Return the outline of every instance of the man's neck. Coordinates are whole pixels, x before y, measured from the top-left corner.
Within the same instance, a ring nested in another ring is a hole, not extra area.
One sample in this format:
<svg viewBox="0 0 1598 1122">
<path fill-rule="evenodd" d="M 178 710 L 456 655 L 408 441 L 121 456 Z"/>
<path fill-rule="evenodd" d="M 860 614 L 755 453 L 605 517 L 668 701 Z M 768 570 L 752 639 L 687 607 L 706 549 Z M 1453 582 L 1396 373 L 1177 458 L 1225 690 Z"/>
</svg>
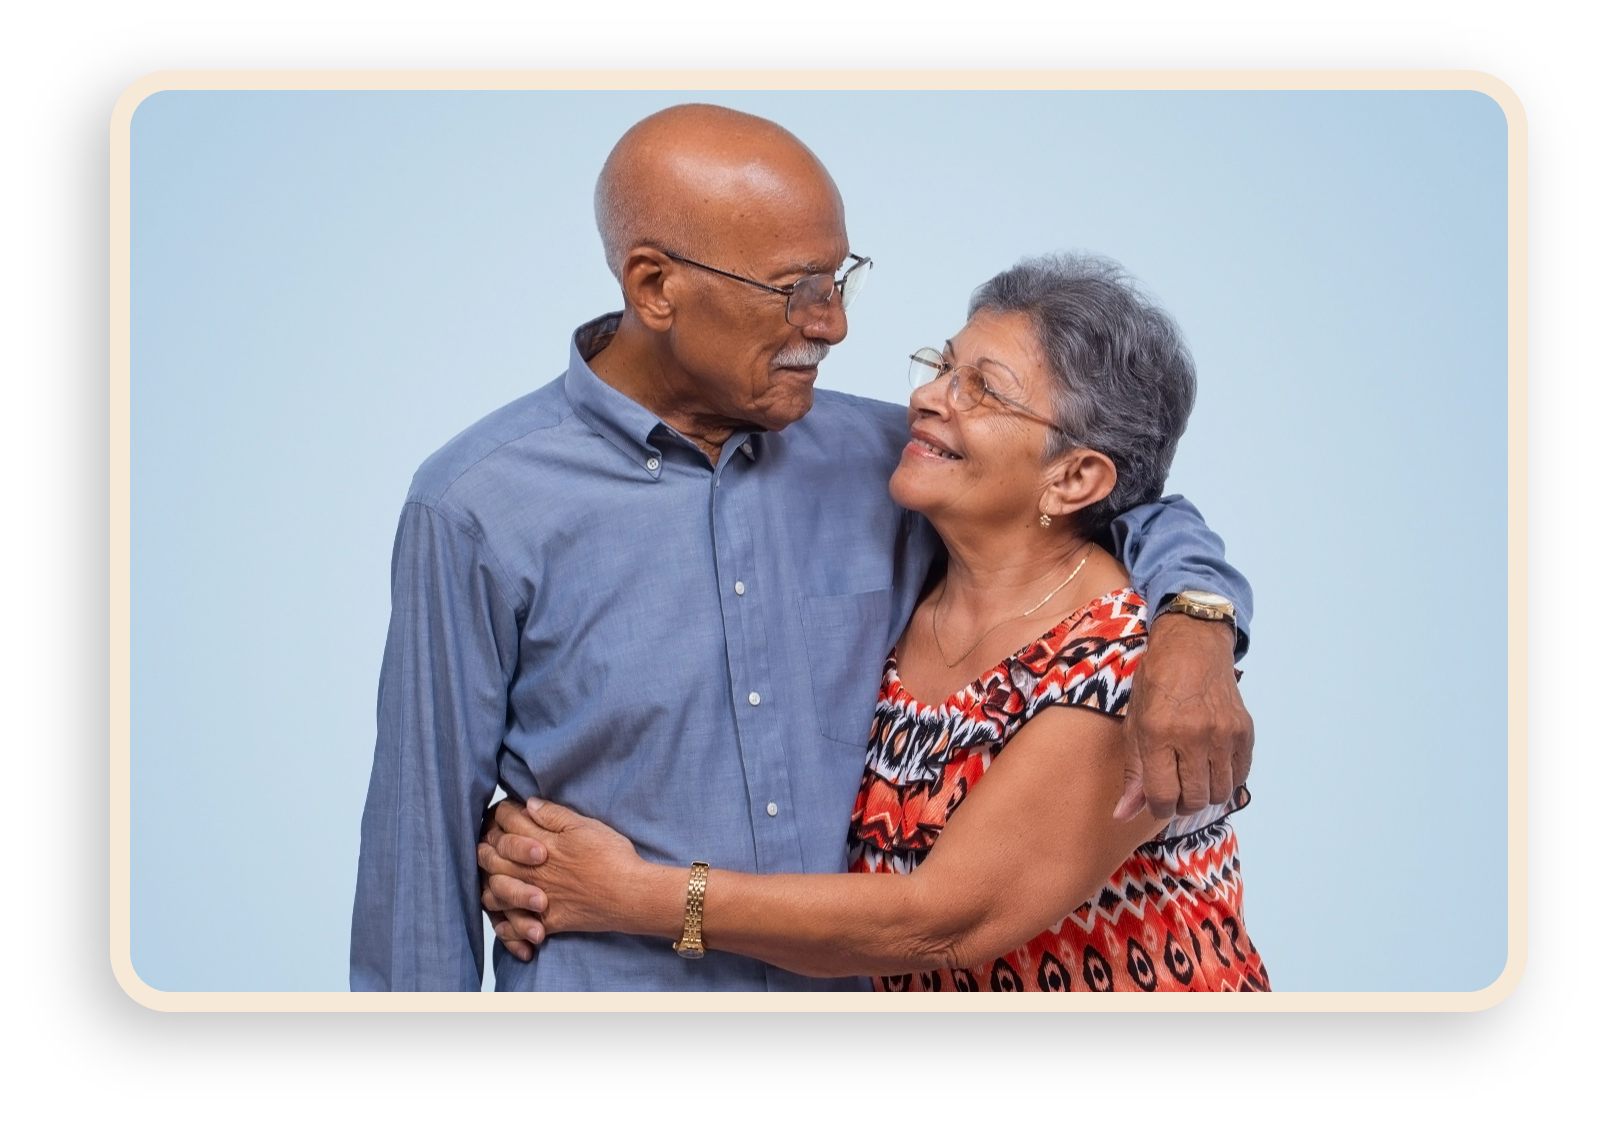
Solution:
<svg viewBox="0 0 1598 1122">
<path fill-rule="evenodd" d="M 718 462 L 723 446 L 736 430 L 735 423 L 697 410 L 680 371 L 663 361 L 653 336 L 625 311 L 616 332 L 602 349 L 587 359 L 590 368 L 602 381 L 652 412 L 673 429 L 695 443 L 714 465 Z"/>
</svg>

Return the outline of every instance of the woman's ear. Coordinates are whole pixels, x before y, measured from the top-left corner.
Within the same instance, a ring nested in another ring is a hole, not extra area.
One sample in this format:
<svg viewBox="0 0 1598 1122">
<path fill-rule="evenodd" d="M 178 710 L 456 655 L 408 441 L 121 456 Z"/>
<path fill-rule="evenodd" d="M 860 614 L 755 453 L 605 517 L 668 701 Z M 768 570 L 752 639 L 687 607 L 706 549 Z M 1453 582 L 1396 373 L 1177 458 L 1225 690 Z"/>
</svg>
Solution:
<svg viewBox="0 0 1598 1122">
<path fill-rule="evenodd" d="M 652 331 L 664 331 L 670 328 L 674 316 L 675 308 L 667 281 L 671 275 L 670 262 L 660 251 L 648 246 L 636 246 L 629 252 L 623 264 L 621 280 L 625 301 L 636 313 L 643 324 Z"/>
<path fill-rule="evenodd" d="M 1085 508 L 1109 496 L 1114 488 L 1118 473 L 1112 460 L 1099 451 L 1076 446 L 1048 467 L 1044 490 L 1040 500 L 1039 511 L 1057 519 Z"/>
</svg>

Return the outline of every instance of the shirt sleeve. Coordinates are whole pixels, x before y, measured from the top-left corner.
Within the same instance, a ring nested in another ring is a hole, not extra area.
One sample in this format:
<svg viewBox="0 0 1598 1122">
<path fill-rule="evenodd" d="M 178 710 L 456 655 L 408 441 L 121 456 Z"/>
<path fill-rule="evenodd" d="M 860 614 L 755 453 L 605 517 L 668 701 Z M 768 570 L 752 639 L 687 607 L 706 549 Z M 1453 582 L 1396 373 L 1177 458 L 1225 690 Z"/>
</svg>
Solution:
<svg viewBox="0 0 1598 1122">
<path fill-rule="evenodd" d="M 1133 586 L 1147 603 L 1151 622 L 1165 599 L 1183 591 L 1202 591 L 1223 595 L 1235 607 L 1237 623 L 1236 658 L 1241 658 L 1248 650 L 1252 611 L 1252 589 L 1242 574 L 1225 560 L 1224 541 L 1206 525 L 1200 512 L 1181 495 L 1171 495 L 1130 510 L 1116 519 L 1110 528 L 1116 553 L 1131 575 Z"/>
<path fill-rule="evenodd" d="M 482 926 L 475 850 L 481 816 L 494 790 L 497 757 L 506 729 L 508 691 L 517 653 L 516 612 L 485 546 L 427 505 L 411 501 L 402 512 L 392 560 L 392 610 L 379 683 L 375 755 L 364 813 L 352 927 L 350 984 L 352 990 L 477 990 L 483 970 Z"/>
</svg>

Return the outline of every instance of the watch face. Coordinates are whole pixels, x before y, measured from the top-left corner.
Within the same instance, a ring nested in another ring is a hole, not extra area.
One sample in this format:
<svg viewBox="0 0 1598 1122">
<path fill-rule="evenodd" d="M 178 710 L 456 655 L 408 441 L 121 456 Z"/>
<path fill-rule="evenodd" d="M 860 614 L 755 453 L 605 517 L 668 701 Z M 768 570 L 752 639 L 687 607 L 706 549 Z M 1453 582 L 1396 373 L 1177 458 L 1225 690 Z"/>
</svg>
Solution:
<svg viewBox="0 0 1598 1122">
<path fill-rule="evenodd" d="M 1217 594 L 1198 591 L 1188 591 L 1181 594 L 1182 598 L 1188 602 L 1198 606 L 1217 609 L 1229 612 L 1233 611 L 1233 606 L 1229 600 Z"/>
<path fill-rule="evenodd" d="M 685 946 L 677 949 L 679 956 L 686 959 L 699 959 L 704 957 L 704 950 L 700 947 Z"/>
</svg>

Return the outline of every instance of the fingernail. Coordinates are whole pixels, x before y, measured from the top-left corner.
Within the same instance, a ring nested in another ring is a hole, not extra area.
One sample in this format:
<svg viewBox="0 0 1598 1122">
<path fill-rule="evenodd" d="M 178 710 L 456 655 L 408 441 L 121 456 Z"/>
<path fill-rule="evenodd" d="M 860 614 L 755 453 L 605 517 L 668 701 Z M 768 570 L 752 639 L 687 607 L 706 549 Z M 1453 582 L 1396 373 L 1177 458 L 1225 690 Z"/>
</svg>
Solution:
<svg viewBox="0 0 1598 1122">
<path fill-rule="evenodd" d="M 538 809 L 544 805 L 544 801 L 535 797 L 529 797 L 526 801 L 525 805 L 529 810 Z"/>
</svg>

